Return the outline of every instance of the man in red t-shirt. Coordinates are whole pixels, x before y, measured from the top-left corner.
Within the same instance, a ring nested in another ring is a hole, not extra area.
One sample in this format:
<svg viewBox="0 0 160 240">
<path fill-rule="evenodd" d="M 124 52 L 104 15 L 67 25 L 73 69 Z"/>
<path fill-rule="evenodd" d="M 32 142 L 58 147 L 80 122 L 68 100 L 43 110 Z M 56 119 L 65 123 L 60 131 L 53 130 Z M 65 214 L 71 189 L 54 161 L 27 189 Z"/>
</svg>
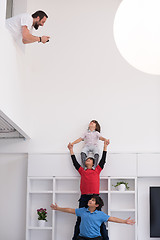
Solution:
<svg viewBox="0 0 160 240">
<path fill-rule="evenodd" d="M 81 196 L 79 200 L 79 208 L 85 207 L 88 208 L 87 204 L 90 199 L 91 199 L 93 195 L 99 195 L 100 179 L 100 173 L 102 170 L 106 161 L 107 147 L 110 143 L 109 140 L 105 140 L 107 141 L 104 141 L 104 147 L 102 157 L 99 163 L 95 169 L 96 170 L 92 169 L 92 168 L 94 164 L 94 158 L 88 157 L 85 162 L 86 170 L 82 168 L 80 164 L 77 161 L 73 151 L 73 146 L 70 142 L 68 145 L 68 148 L 70 151 L 71 156 L 72 160 L 74 166 L 81 176 L 80 191 L 81 189 Z M 72 240 L 76 240 L 79 234 L 79 228 L 81 220 L 80 216 L 79 218 L 78 216 L 74 231 L 74 235 L 72 239 Z M 102 223 L 101 228 L 101 234 L 103 238 L 103 240 L 108 240 L 108 232 L 104 223 Z"/>
</svg>

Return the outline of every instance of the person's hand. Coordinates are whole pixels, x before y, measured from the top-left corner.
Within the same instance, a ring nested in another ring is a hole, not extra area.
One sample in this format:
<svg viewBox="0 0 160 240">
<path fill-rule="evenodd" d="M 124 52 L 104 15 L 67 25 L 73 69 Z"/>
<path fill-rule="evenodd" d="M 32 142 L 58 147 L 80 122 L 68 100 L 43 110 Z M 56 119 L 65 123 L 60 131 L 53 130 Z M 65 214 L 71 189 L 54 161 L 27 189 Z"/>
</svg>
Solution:
<svg viewBox="0 0 160 240">
<path fill-rule="evenodd" d="M 58 210 L 58 206 L 55 202 L 55 204 L 51 204 L 50 206 L 52 210 Z"/>
<path fill-rule="evenodd" d="M 73 150 L 73 144 L 69 143 L 68 146 L 67 146 L 69 150 Z"/>
<path fill-rule="evenodd" d="M 105 139 L 104 143 L 107 147 L 110 143 L 110 140 L 109 139 Z"/>
<path fill-rule="evenodd" d="M 44 44 L 48 41 L 50 37 L 48 36 L 42 36 L 41 38 L 41 42 Z"/>
<path fill-rule="evenodd" d="M 127 224 L 134 225 L 135 224 L 135 220 L 133 218 L 132 220 L 130 216 L 129 218 L 125 220 L 126 225 Z"/>
</svg>

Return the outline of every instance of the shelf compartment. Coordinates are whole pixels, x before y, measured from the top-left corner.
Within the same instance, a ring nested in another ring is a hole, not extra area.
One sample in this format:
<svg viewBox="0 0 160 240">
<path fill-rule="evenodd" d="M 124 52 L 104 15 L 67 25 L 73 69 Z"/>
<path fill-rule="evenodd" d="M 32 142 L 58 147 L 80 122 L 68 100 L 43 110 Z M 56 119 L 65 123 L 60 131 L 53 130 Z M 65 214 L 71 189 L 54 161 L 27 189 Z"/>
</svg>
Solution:
<svg viewBox="0 0 160 240">
<path fill-rule="evenodd" d="M 120 209 L 118 210 L 125 209 L 135 209 L 135 195 L 131 193 L 129 194 L 127 194 L 119 193 L 117 197 L 117 194 L 110 194 L 110 208 L 113 209 Z"/>
<path fill-rule="evenodd" d="M 32 229 L 28 230 L 28 239 L 30 240 L 34 240 L 36 239 L 41 240 L 45 240 L 43 239 L 48 240 L 52 240 L 52 231 L 44 231 L 44 229 Z"/>
<path fill-rule="evenodd" d="M 117 191 L 118 192 L 117 188 L 113 187 L 117 184 L 117 182 L 123 181 L 127 183 L 128 183 L 129 189 L 130 190 L 126 190 L 126 192 L 129 191 L 135 191 L 135 179 L 133 178 L 111 178 L 110 185 L 110 190 L 113 191 Z"/>
<path fill-rule="evenodd" d="M 40 192 L 47 191 L 45 192 L 49 191 L 53 191 L 53 178 L 47 178 L 41 179 L 43 178 L 39 179 L 41 178 L 29 178 L 29 192 L 33 192 L 37 191 Z"/>
<path fill-rule="evenodd" d="M 56 178 L 55 183 L 55 190 L 56 192 L 61 191 L 59 192 L 63 191 L 61 192 L 66 191 L 78 191 L 80 188 L 80 179 L 78 178 L 70 178 L 66 179 L 62 178 Z"/>
<path fill-rule="evenodd" d="M 72 195 L 72 196 L 71 198 L 70 194 L 66 193 L 56 193 L 55 196 L 55 202 L 56 202 L 58 206 L 63 207 L 74 208 L 78 208 L 79 206 L 79 201 L 78 201 L 80 197 L 80 194 L 78 193 Z"/>
<path fill-rule="evenodd" d="M 109 228 L 110 236 L 109 234 L 110 239 L 129 240 L 127 239 L 131 240 L 135 240 L 135 226 L 133 225 L 120 224 L 114 223 L 110 223 L 109 221 Z"/>
<path fill-rule="evenodd" d="M 105 178 L 100 178 L 100 191 L 108 191 L 108 177 L 107 179 Z"/>
<path fill-rule="evenodd" d="M 135 227 L 136 229 L 136 225 L 119 224 L 117 223 L 108 222 L 109 229 L 110 235 L 110 239 L 129 240 L 135 240 L 135 236 L 136 232 Z M 111 211 L 109 216 L 116 217 L 123 219 L 126 219 L 130 217 L 132 218 L 130 219 L 135 219 L 135 212 L 133 211 L 123 211 L 125 212 L 117 211 Z"/>
<path fill-rule="evenodd" d="M 29 194 L 28 199 L 29 197 L 29 201 L 28 216 L 28 224 L 27 224 L 30 228 L 34 227 L 32 228 L 38 227 L 38 218 L 37 209 L 42 208 L 46 208 L 47 210 L 47 218 L 46 227 L 52 227 L 52 212 L 50 206 L 52 202 L 52 194 L 38 194 L 34 193 L 36 194 Z"/>
<path fill-rule="evenodd" d="M 55 220 L 56 218 L 54 229 L 55 229 L 54 234 L 54 239 L 59 240 L 63 240 L 72 239 L 74 231 L 74 228 L 76 221 L 77 218 L 76 215 L 60 212 L 56 211 L 58 212 L 55 212 Z"/>
<path fill-rule="evenodd" d="M 76 215 L 61 212 L 56 211 L 54 212 L 56 221 L 55 221 L 54 225 L 55 233 L 55 237 L 54 239 L 66 240 L 67 239 L 72 239 L 74 230 L 74 228 L 76 221 L 77 218 Z M 61 194 L 57 193 L 55 195 L 55 201 L 58 205 L 62 207 L 77 208 L 79 207 L 79 203 L 78 201 L 80 197 L 80 194 L 78 193 L 70 196 L 70 194 L 60 193 Z"/>
</svg>

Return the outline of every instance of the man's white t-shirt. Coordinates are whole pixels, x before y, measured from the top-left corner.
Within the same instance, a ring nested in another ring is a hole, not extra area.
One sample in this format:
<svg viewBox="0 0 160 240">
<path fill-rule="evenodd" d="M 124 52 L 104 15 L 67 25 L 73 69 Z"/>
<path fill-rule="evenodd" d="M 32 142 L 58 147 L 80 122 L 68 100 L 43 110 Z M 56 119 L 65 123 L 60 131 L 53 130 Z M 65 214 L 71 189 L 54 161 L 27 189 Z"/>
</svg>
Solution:
<svg viewBox="0 0 160 240">
<path fill-rule="evenodd" d="M 12 36 L 17 40 L 21 38 L 22 38 L 22 26 L 27 26 L 28 30 L 31 32 L 32 32 L 33 26 L 32 27 L 33 23 L 33 19 L 31 15 L 27 13 L 23 13 L 25 14 L 20 14 L 16 16 L 9 18 L 6 20 L 6 25 L 7 29 L 11 32 Z"/>
</svg>

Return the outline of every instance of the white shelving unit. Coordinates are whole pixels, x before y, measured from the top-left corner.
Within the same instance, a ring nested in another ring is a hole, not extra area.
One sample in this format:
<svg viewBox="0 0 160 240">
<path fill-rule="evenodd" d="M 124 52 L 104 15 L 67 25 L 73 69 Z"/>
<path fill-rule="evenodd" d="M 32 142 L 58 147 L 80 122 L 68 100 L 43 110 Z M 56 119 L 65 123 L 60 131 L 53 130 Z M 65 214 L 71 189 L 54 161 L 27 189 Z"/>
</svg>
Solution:
<svg viewBox="0 0 160 240">
<path fill-rule="evenodd" d="M 28 177 L 27 196 L 27 208 L 26 231 L 26 240 L 68 240 L 72 238 L 74 227 L 76 220 L 76 216 L 71 214 L 67 214 L 60 212 L 51 211 L 50 206 L 52 202 L 57 204 L 63 207 L 67 207 L 78 208 L 78 200 L 80 196 L 79 185 L 80 187 L 80 177 Z M 100 182 L 100 195 L 103 199 L 104 203 L 103 211 L 109 215 L 122 218 L 127 218 L 131 216 L 133 218 L 137 221 L 137 179 L 133 177 L 101 177 Z M 110 240 L 129 240 L 137 240 L 137 226 L 132 226 L 121 224 L 110 223 L 106 223 L 109 233 Z M 47 218 L 46 226 L 42 228 L 38 226 L 37 208 L 46 208 L 48 213 Z M 129 191 L 122 192 L 116 191 L 112 185 L 115 185 L 117 181 L 121 180 L 127 181 L 130 188 Z"/>
<path fill-rule="evenodd" d="M 109 215 L 114 217 L 118 217 L 124 219 L 130 217 L 133 219 L 135 219 L 136 223 L 134 226 L 129 225 L 110 223 L 109 221 L 109 232 L 110 240 L 121 239 L 126 240 L 130 239 L 131 240 L 137 240 L 137 178 L 135 177 L 110 177 L 109 180 L 109 192 L 108 196 L 109 206 Z M 129 190 L 123 191 L 116 191 L 114 185 L 120 181 L 128 182 Z"/>
<path fill-rule="evenodd" d="M 48 212 L 47 222 L 46 223 L 46 227 L 38 227 L 38 220 L 37 209 L 41 208 L 41 207 L 49 209 L 50 203 L 53 202 L 53 177 L 28 177 L 27 190 L 27 216 L 26 223 L 27 227 L 26 234 L 26 240 L 37 239 L 45 239 L 52 240 L 52 229 L 53 231 L 52 222 L 52 214 L 49 210 Z"/>
</svg>

